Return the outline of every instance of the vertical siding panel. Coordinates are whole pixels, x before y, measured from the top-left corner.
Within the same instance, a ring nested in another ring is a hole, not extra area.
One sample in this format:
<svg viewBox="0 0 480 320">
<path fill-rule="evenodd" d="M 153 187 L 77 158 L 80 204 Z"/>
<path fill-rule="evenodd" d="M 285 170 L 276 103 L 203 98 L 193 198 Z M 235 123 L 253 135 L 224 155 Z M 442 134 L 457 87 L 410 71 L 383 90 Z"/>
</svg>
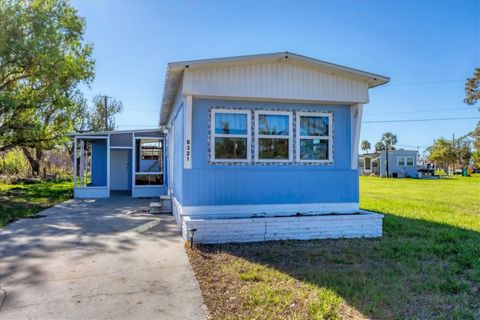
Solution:
<svg viewBox="0 0 480 320">
<path fill-rule="evenodd" d="M 241 204 L 270 204 L 311 203 L 358 202 L 358 172 L 351 169 L 350 157 L 344 155 L 350 155 L 350 128 L 344 123 L 349 123 L 350 111 L 350 106 L 334 106 L 292 103 L 281 103 L 203 99 L 194 99 L 194 118 L 192 132 L 193 139 L 192 148 L 192 169 L 183 171 L 183 190 L 184 200 L 182 205 L 191 206 Z M 319 165 L 213 165 L 209 164 L 208 143 L 208 114 L 211 107 L 219 105 L 238 108 L 272 108 L 293 110 L 334 111 L 334 164 L 325 166 Z M 273 68 L 270 66 L 259 66 L 259 68 Z M 301 72 L 298 76 L 305 77 Z"/>
<path fill-rule="evenodd" d="M 185 89 L 193 94 L 202 95 L 208 95 L 261 98 L 296 99 L 304 99 L 324 101 L 341 101 L 368 102 L 368 86 L 363 82 L 349 79 L 299 67 L 287 62 L 270 63 L 234 66 L 234 67 L 199 70 L 191 69 L 185 79 Z"/>
</svg>

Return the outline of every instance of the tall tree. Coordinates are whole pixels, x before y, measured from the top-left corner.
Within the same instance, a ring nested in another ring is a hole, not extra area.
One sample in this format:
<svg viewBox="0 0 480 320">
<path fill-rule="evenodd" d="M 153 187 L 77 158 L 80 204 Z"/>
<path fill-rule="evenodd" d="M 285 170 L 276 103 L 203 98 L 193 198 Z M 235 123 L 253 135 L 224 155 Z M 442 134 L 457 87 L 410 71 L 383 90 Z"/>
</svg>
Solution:
<svg viewBox="0 0 480 320">
<path fill-rule="evenodd" d="M 472 157 L 473 151 L 472 149 L 473 141 L 472 137 L 470 135 L 466 135 L 454 140 L 454 144 L 453 146 L 456 157 L 456 163 L 458 163 L 461 167 L 468 166 Z"/>
<path fill-rule="evenodd" d="M 465 87 L 465 94 L 466 96 L 464 102 L 470 105 L 474 105 L 476 102 L 480 100 L 480 68 L 476 68 L 474 72 L 474 75 L 470 78 L 468 78 Z"/>
<path fill-rule="evenodd" d="M 429 160 L 436 162 L 436 167 L 442 168 L 447 172 L 450 165 L 451 165 L 456 161 L 457 157 L 452 141 L 442 138 L 438 138 L 440 139 L 435 140 L 433 145 L 428 148 L 429 156 Z"/>
<path fill-rule="evenodd" d="M 470 134 L 474 141 L 474 146 L 476 149 L 476 150 L 480 151 L 480 122 L 478 122 L 476 127 Z"/>
<path fill-rule="evenodd" d="M 464 102 L 470 105 L 475 105 L 480 99 L 480 68 L 476 68 L 472 77 L 467 79 L 465 87 L 465 98 Z M 476 148 L 477 152 L 480 151 L 480 120 L 475 129 L 471 133 L 472 138 L 473 136 L 474 142 L 474 147 Z M 479 110 L 480 112 L 480 107 Z"/>
<path fill-rule="evenodd" d="M 110 98 L 105 95 L 99 94 L 93 98 L 93 109 L 89 112 L 87 120 L 88 124 L 89 131 L 93 132 L 100 131 L 111 131 L 116 130 L 115 115 L 121 112 L 123 108 L 123 105 L 121 101 Z"/>
<path fill-rule="evenodd" d="M 390 132 L 387 132 L 383 134 L 381 140 L 380 140 L 384 145 L 386 150 L 393 150 L 396 148 L 393 146 L 397 144 L 397 136 L 394 134 Z"/>
<path fill-rule="evenodd" d="M 39 165 L 45 151 L 50 149 L 65 139 L 64 133 L 72 131 L 74 115 L 78 106 L 74 99 L 80 95 L 77 89 L 80 83 L 88 84 L 94 77 L 94 61 L 91 56 L 92 52 L 92 45 L 83 41 L 85 22 L 69 4 L 67 0 L 2 0 L 0 4 L 0 151 L 18 146 L 23 149 L 32 167 L 32 173 L 38 174 L 40 170 Z"/>
<path fill-rule="evenodd" d="M 375 145 L 375 152 L 379 153 L 380 152 L 384 150 L 385 150 L 385 148 L 384 144 L 380 141 L 378 141 Z"/>
<path fill-rule="evenodd" d="M 122 111 L 123 107 L 122 101 L 107 97 L 107 107 L 105 110 L 105 99 L 106 95 L 102 94 L 97 94 L 92 100 L 93 107 L 89 107 L 85 98 L 79 97 L 75 100 L 77 105 L 72 120 L 74 124 L 74 131 L 78 133 L 98 132 L 107 131 L 112 131 L 117 128 L 115 118 L 116 115 Z M 73 161 L 74 150 L 72 141 L 69 140 L 65 145 L 66 148 Z M 108 113 L 104 113 L 106 109 Z"/>
<path fill-rule="evenodd" d="M 395 149 L 394 146 L 397 142 L 397 139 L 396 135 L 390 132 L 385 132 L 382 136 L 381 140 L 380 140 L 384 147 L 384 149 L 386 153 L 386 174 L 388 178 L 389 176 L 389 157 L 388 152 Z"/>
<path fill-rule="evenodd" d="M 371 145 L 369 141 L 365 140 L 364 139 L 361 143 L 361 147 L 362 151 L 366 152 L 365 153 L 369 151 L 371 147 Z"/>
</svg>

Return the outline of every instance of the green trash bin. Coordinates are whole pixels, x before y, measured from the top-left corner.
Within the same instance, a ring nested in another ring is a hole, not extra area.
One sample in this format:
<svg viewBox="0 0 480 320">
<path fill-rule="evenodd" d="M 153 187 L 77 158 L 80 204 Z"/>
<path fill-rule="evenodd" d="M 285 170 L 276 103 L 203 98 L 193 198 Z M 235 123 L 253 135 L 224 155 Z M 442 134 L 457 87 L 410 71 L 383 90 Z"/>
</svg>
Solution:
<svg viewBox="0 0 480 320">
<path fill-rule="evenodd" d="M 468 172 L 467 167 L 463 167 L 465 168 L 462 168 L 462 176 L 467 177 L 468 176 Z"/>
</svg>

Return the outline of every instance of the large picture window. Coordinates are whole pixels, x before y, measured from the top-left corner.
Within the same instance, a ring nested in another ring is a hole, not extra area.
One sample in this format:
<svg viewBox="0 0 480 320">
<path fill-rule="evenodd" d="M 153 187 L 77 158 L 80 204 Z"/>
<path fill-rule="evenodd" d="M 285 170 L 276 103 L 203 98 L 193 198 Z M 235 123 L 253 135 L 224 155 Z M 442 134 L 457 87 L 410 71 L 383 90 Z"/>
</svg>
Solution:
<svg viewBox="0 0 480 320">
<path fill-rule="evenodd" d="M 332 161 L 332 118 L 331 114 L 327 113 L 299 112 L 297 114 L 297 161 L 302 162 L 328 162 Z"/>
<path fill-rule="evenodd" d="M 255 161 L 292 161 L 292 112 L 286 112 L 262 111 L 256 111 L 255 116 L 255 135 L 256 139 L 255 156 Z"/>
<path fill-rule="evenodd" d="M 135 176 L 135 185 L 163 185 L 163 152 L 164 148 L 163 143 L 163 139 L 153 138 L 152 139 L 146 138 L 136 139 L 135 149 L 136 147 Z"/>
<path fill-rule="evenodd" d="M 232 161 L 236 162 L 241 161 L 245 162 L 250 160 L 251 133 L 250 132 L 250 110 L 245 110 L 212 109 L 211 130 L 211 147 L 212 161 L 216 161 L 225 162 Z"/>
</svg>

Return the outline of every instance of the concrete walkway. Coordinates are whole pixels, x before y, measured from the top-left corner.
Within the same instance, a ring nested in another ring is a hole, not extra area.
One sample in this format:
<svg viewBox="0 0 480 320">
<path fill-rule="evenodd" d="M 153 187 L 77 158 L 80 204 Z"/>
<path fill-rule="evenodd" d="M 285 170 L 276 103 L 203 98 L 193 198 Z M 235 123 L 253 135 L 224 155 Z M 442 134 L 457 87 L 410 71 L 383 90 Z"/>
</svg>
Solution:
<svg viewBox="0 0 480 320">
<path fill-rule="evenodd" d="M 0 232 L 0 319 L 203 319 L 206 313 L 201 294 L 184 249 L 182 238 L 178 235 L 172 215 L 149 215 L 145 211 L 149 201 L 120 197 L 98 200 L 71 200 L 42 212 L 40 218 L 23 220 L 9 225 Z"/>
</svg>

